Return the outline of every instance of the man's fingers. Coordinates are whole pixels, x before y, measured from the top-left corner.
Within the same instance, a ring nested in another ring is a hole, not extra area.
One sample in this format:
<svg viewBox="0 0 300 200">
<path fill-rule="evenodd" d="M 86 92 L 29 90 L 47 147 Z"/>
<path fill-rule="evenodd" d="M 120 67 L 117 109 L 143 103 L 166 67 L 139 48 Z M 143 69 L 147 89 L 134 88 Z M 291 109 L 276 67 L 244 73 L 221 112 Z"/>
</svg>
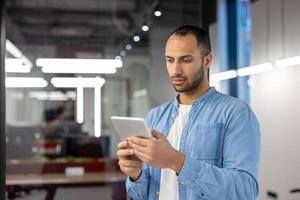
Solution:
<svg viewBox="0 0 300 200">
<path fill-rule="evenodd" d="M 151 139 L 149 138 L 135 137 L 132 137 L 128 138 L 128 140 L 130 145 L 133 144 L 139 145 L 142 146 L 148 146 L 149 143 Z"/>
<path fill-rule="evenodd" d="M 139 144 L 132 143 L 130 142 L 131 147 L 135 150 L 137 150 L 141 152 L 147 152 L 147 147 L 138 145 Z"/>
<path fill-rule="evenodd" d="M 127 156 L 134 155 L 134 150 L 132 149 L 121 149 L 123 150 L 118 150 L 117 154 L 119 156 L 117 157 Z"/>
<path fill-rule="evenodd" d="M 119 143 L 118 144 L 118 148 L 121 149 L 125 149 L 130 147 L 129 144 L 128 140 L 124 140 L 126 141 L 123 141 Z"/>
<path fill-rule="evenodd" d="M 149 155 L 143 152 L 136 150 L 135 149 L 135 154 L 138 158 L 144 162 L 148 163 L 146 162 L 148 162 L 150 157 L 149 156 Z"/>
<path fill-rule="evenodd" d="M 119 161 L 119 165 L 123 167 L 140 167 L 142 166 L 142 162 L 141 161 L 131 160 L 126 160 L 120 159 Z"/>
</svg>

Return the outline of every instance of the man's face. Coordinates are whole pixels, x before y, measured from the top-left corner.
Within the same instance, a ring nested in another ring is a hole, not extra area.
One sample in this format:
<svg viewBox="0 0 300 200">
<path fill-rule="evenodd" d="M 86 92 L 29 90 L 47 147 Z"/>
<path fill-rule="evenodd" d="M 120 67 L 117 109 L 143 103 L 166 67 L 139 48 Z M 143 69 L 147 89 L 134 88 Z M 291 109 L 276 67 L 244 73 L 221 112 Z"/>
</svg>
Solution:
<svg viewBox="0 0 300 200">
<path fill-rule="evenodd" d="M 168 39 L 165 50 L 166 63 L 171 83 L 177 92 L 190 92 L 194 90 L 199 87 L 205 75 L 203 64 L 203 60 L 201 58 L 201 51 L 196 40 L 195 36 L 191 34 L 188 34 L 184 36 L 173 35 Z"/>
</svg>

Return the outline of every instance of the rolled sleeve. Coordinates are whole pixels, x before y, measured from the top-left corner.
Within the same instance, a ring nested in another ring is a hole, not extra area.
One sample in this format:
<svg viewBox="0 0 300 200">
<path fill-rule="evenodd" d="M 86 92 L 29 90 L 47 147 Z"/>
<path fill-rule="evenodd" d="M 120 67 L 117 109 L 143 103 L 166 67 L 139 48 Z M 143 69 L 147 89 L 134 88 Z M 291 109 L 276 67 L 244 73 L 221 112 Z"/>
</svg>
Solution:
<svg viewBox="0 0 300 200">
<path fill-rule="evenodd" d="M 142 170 L 140 177 L 136 181 L 132 181 L 129 177 L 127 177 L 126 184 L 126 186 L 128 194 L 131 198 L 139 200 L 146 199 L 146 193 L 148 185 L 148 177 L 146 174 L 145 170 Z"/>
</svg>

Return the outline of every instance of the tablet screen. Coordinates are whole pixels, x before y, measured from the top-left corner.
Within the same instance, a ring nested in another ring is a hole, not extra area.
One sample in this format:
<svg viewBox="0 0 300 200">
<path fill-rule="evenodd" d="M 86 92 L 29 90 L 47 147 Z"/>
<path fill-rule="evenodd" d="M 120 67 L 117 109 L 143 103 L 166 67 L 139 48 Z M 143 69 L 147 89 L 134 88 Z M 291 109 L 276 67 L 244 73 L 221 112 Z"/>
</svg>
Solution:
<svg viewBox="0 0 300 200">
<path fill-rule="evenodd" d="M 121 139 L 121 140 L 125 140 L 129 137 L 132 136 L 137 136 L 152 137 L 150 132 L 147 127 L 145 120 L 143 118 L 123 117 L 116 116 L 112 116 L 111 118 L 113 125 Z"/>
</svg>

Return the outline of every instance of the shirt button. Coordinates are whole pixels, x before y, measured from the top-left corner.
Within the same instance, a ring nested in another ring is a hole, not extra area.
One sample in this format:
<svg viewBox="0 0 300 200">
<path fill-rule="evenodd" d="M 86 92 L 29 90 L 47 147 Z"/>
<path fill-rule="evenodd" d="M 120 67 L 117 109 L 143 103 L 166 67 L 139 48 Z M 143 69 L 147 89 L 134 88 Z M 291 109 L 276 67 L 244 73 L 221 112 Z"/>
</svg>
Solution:
<svg viewBox="0 0 300 200">
<path fill-rule="evenodd" d="M 202 194 L 201 192 L 201 196 L 204 196 L 203 192 Z"/>
</svg>

